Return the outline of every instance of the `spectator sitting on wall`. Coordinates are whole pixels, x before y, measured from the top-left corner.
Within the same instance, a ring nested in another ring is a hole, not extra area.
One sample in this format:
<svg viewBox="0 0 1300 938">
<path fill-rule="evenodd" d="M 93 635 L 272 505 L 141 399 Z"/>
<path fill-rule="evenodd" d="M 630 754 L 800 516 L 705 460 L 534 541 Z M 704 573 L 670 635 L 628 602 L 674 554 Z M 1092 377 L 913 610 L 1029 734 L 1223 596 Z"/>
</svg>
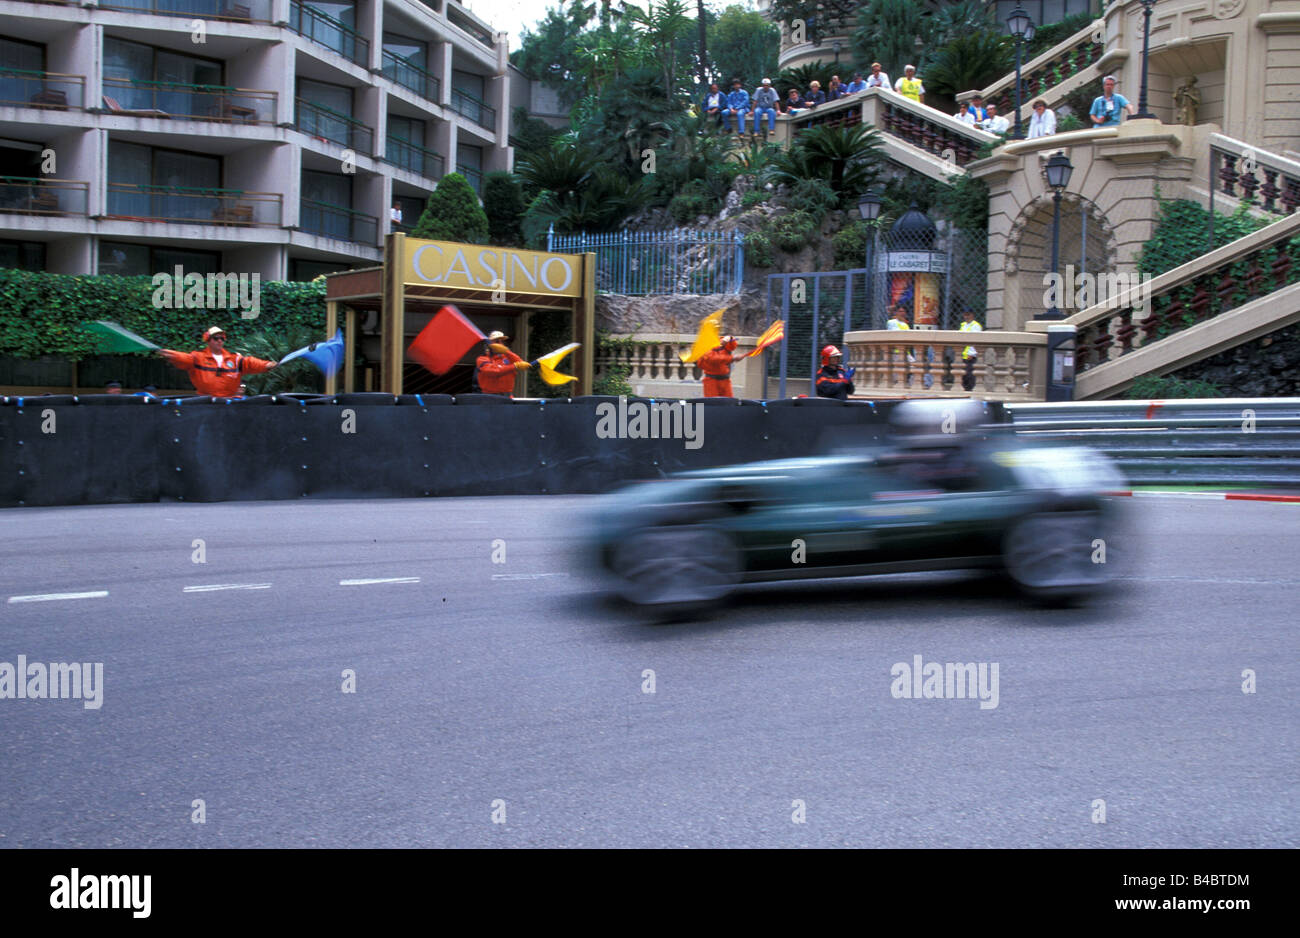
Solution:
<svg viewBox="0 0 1300 938">
<path fill-rule="evenodd" d="M 510 396 L 514 388 L 516 371 L 525 371 L 532 366 L 508 348 L 509 337 L 499 331 L 492 331 L 483 344 L 482 354 L 476 359 L 475 374 L 476 382 L 482 393 Z"/>
<path fill-rule="evenodd" d="M 112 380 L 106 383 L 105 394 L 122 395 L 122 386 L 120 382 L 115 380 Z"/>
<path fill-rule="evenodd" d="M 1055 134 L 1057 129 L 1057 122 L 1055 112 L 1046 106 L 1046 102 L 1042 99 L 1038 99 L 1033 102 L 1033 114 L 1029 121 L 1028 140 Z"/>
<path fill-rule="evenodd" d="M 825 92 L 821 90 L 820 83 L 814 79 L 810 84 L 809 90 L 804 96 L 804 102 L 807 107 L 811 108 L 826 102 L 826 97 Z"/>
<path fill-rule="evenodd" d="M 768 123 L 768 134 L 774 133 L 775 119 L 779 102 L 779 96 L 773 87 L 770 78 L 763 78 L 761 85 L 753 97 L 753 133 L 756 137 L 762 134 L 762 119 L 766 114 Z"/>
<path fill-rule="evenodd" d="M 883 71 L 880 62 L 873 62 L 870 68 L 870 73 L 865 81 L 865 88 L 883 88 L 887 90 L 891 88 L 890 80 L 888 74 Z"/>
<path fill-rule="evenodd" d="M 278 362 L 264 360 L 231 352 L 225 348 L 225 333 L 219 326 L 212 326 L 202 334 L 202 339 L 208 344 L 206 349 L 188 353 L 165 349 L 160 349 L 158 353 L 176 367 L 187 372 L 192 384 L 200 394 L 226 398 L 237 396 L 242 374 L 262 373 L 277 368 Z"/>
<path fill-rule="evenodd" d="M 846 89 L 838 75 L 833 75 L 830 80 L 825 93 L 827 102 L 833 101 L 847 93 Z"/>
<path fill-rule="evenodd" d="M 1115 92 L 1116 80 L 1112 74 L 1103 78 L 1103 94 L 1095 99 L 1090 110 L 1090 117 L 1095 127 L 1118 126 L 1123 119 L 1121 114 L 1130 115 L 1134 114 L 1134 109 L 1124 96 Z"/>
<path fill-rule="evenodd" d="M 845 90 L 845 94 L 854 94 L 866 90 L 867 86 L 860 72 L 855 72 L 852 80 L 847 86 Z"/>
<path fill-rule="evenodd" d="M 988 132 L 1002 135 L 1008 132 L 1010 124 L 1007 118 L 997 113 L 997 108 L 996 104 L 990 103 L 987 108 L 987 117 L 982 126 Z"/>
<path fill-rule="evenodd" d="M 900 94 L 919 103 L 924 104 L 925 89 L 921 79 L 916 76 L 916 69 L 914 65 L 909 64 L 904 67 L 904 76 L 896 82 L 894 90 Z"/>
<path fill-rule="evenodd" d="M 702 107 L 705 118 L 711 118 L 716 125 L 721 126 L 724 122 L 724 110 L 726 106 L 726 96 L 721 92 L 717 83 L 712 83 L 703 100 Z"/>
<path fill-rule="evenodd" d="M 744 89 L 740 78 L 735 78 L 732 83 L 732 90 L 727 97 L 725 114 L 726 118 L 726 129 L 730 133 L 733 121 L 738 121 L 738 132 L 743 135 L 746 131 L 746 116 L 750 109 L 750 96 Z"/>
<path fill-rule="evenodd" d="M 787 99 L 783 102 L 786 114 L 794 115 L 808 108 L 797 89 L 791 88 L 788 93 Z"/>
</svg>

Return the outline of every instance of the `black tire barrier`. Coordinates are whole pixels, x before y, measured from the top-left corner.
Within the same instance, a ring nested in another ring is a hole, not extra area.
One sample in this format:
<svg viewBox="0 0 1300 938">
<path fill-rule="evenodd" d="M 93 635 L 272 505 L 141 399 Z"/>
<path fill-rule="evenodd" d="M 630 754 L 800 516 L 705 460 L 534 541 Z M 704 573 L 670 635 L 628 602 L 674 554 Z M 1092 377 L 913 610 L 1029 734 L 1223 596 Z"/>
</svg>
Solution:
<svg viewBox="0 0 1300 938">
<path fill-rule="evenodd" d="M 390 404 L 394 395 L 340 395 L 336 406 L 246 406 L 252 399 L 225 405 L 210 398 L 172 399 L 166 406 L 87 408 L 69 403 L 51 406 L 49 398 L 25 398 L 0 409 L 0 505 L 57 505 L 169 500 L 187 501 L 597 493 L 631 481 L 688 469 L 808 455 L 850 440 L 865 444 L 882 439 L 891 403 L 833 402 L 810 408 L 747 401 L 724 407 L 705 406 L 705 398 L 680 402 L 627 398 L 620 417 L 617 397 L 516 401 L 488 396 L 490 410 L 472 406 L 370 406 L 363 409 L 341 406 L 345 401 Z"/>
<path fill-rule="evenodd" d="M 265 406 L 280 403 L 275 395 L 263 394 L 242 398 L 234 399 L 234 403 L 241 407 L 246 406 Z"/>
<path fill-rule="evenodd" d="M 365 406 L 384 405 L 391 406 L 396 404 L 398 398 L 392 394 L 380 392 L 352 392 L 335 395 L 334 402 L 341 406 Z"/>
<path fill-rule="evenodd" d="M 455 402 L 456 406 L 471 405 L 507 405 L 515 403 L 509 396 L 480 393 L 470 393 L 466 394 L 455 395 Z"/>
<path fill-rule="evenodd" d="M 77 405 L 82 406 L 136 406 L 153 403 L 157 403 L 157 399 L 141 395 L 131 394 L 92 394 L 88 395 L 77 395 Z"/>
<path fill-rule="evenodd" d="M 324 398 L 329 399 L 324 395 L 316 393 L 288 392 L 290 393 L 282 393 L 271 396 L 273 401 L 278 404 L 295 404 L 304 405 L 312 403 L 318 399 Z M 243 402 L 260 402 L 259 399 L 268 395 L 258 395 L 253 397 L 243 398 Z"/>
<path fill-rule="evenodd" d="M 452 395 L 439 393 L 418 395 L 411 394 L 398 395 L 397 406 L 448 406 L 454 404 L 456 398 Z"/>
</svg>

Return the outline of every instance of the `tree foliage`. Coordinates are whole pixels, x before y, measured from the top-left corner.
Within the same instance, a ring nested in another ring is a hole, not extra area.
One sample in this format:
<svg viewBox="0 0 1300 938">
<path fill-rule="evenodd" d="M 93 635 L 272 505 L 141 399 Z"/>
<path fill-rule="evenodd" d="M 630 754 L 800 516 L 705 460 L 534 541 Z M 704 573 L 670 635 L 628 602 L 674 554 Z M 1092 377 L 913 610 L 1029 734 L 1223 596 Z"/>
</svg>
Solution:
<svg viewBox="0 0 1300 938">
<path fill-rule="evenodd" d="M 488 220 L 477 196 L 463 175 L 453 172 L 443 177 L 427 201 L 425 209 L 412 232 L 412 237 L 436 240 L 482 244 L 487 243 L 489 236 Z"/>
<path fill-rule="evenodd" d="M 944 45 L 926 68 L 924 79 L 928 91 L 954 96 L 965 91 L 983 88 L 1005 74 L 1006 59 L 1013 49 L 1012 41 L 1007 37 L 986 30 L 967 32 L 957 36 Z"/>
<path fill-rule="evenodd" d="M 716 81 L 725 87 L 731 78 L 740 76 L 747 87 L 755 87 L 763 77 L 777 78 L 780 29 L 761 13 L 734 4 L 726 8 L 716 22 L 707 30 L 707 47 L 713 66 L 710 71 Z"/>
<path fill-rule="evenodd" d="M 512 246 L 521 246 L 522 240 L 520 223 L 526 207 L 519 178 L 513 174 L 505 172 L 493 172 L 486 175 L 484 182 L 483 209 L 488 221 L 490 242 L 495 245 Z"/>
<path fill-rule="evenodd" d="M 877 131 L 869 125 L 851 126 L 817 126 L 802 132 L 790 148 L 774 157 L 764 173 L 765 181 L 794 185 L 805 179 L 821 179 L 826 181 L 844 206 L 871 186 L 879 177 L 883 169 L 882 144 Z"/>
</svg>

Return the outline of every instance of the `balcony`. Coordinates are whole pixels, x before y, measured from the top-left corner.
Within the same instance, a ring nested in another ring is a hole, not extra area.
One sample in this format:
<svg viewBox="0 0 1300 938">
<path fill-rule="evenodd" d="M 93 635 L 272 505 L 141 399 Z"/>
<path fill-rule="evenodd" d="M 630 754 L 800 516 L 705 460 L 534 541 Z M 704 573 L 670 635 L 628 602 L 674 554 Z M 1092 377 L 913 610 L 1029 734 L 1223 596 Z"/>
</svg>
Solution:
<svg viewBox="0 0 1300 938">
<path fill-rule="evenodd" d="M 481 100 L 459 89 L 453 88 L 452 92 L 451 107 L 460 115 L 489 130 L 495 130 L 496 120 L 496 111 Z"/>
<path fill-rule="evenodd" d="M 78 109 L 84 106 L 85 76 L 4 68 L 0 68 L 0 106 L 27 107 L 46 110 L 66 110 L 70 108 Z"/>
<path fill-rule="evenodd" d="M 184 16 L 247 23 L 270 23 L 270 0 L 242 0 L 236 3 L 229 0 L 101 0 L 98 8 L 170 16 Z"/>
<path fill-rule="evenodd" d="M 300 214 L 299 229 L 308 233 L 368 245 L 376 245 L 378 240 L 378 218 L 343 207 L 302 198 L 300 204 Z"/>
<path fill-rule="evenodd" d="M 41 178 L 0 176 L 0 213 L 33 216 L 59 217 L 71 215 L 86 217 L 89 182 Z"/>
<path fill-rule="evenodd" d="M 357 120 L 301 98 L 296 98 L 296 129 L 320 140 L 330 141 L 368 156 L 373 154 L 373 131 Z"/>
<path fill-rule="evenodd" d="M 387 136 L 385 161 L 395 166 L 412 171 L 422 176 L 435 180 L 441 178 L 445 171 L 445 161 L 441 155 L 404 140 L 391 136 Z"/>
<path fill-rule="evenodd" d="M 200 85 L 131 79 L 103 78 L 103 100 L 105 113 L 122 116 L 147 116 L 216 121 L 235 124 L 275 124 L 277 96 L 275 92 L 222 86 Z"/>
<path fill-rule="evenodd" d="M 476 194 L 482 196 L 483 175 L 482 171 L 478 169 L 458 165 L 456 171 L 464 177 Z"/>
<path fill-rule="evenodd" d="M 440 81 L 437 77 L 406 59 L 384 49 L 383 54 L 382 75 L 397 84 L 410 90 L 435 103 L 440 103 Z"/>
<path fill-rule="evenodd" d="M 105 218 L 141 222 L 179 223 L 247 227 L 280 227 L 282 223 L 282 195 L 278 193 L 256 192 L 234 189 L 225 189 L 108 183 L 108 207 Z"/>
<path fill-rule="evenodd" d="M 358 65 L 368 67 L 370 42 L 349 27 L 308 5 L 294 0 L 290 8 L 290 28 L 306 38 L 347 58 Z"/>
</svg>

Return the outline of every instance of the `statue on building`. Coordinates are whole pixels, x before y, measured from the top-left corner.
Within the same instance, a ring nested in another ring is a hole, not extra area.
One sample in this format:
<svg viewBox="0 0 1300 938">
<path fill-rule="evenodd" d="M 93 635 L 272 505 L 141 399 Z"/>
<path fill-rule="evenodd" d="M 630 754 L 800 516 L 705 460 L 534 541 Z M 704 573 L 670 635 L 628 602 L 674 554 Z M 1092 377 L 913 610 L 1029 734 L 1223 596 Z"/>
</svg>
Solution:
<svg viewBox="0 0 1300 938">
<path fill-rule="evenodd" d="M 1174 101 L 1176 109 L 1176 120 L 1183 125 L 1192 126 L 1197 123 L 1197 111 L 1201 102 L 1201 92 L 1196 88 L 1197 80 L 1196 76 L 1190 76 L 1175 90 Z"/>
</svg>

